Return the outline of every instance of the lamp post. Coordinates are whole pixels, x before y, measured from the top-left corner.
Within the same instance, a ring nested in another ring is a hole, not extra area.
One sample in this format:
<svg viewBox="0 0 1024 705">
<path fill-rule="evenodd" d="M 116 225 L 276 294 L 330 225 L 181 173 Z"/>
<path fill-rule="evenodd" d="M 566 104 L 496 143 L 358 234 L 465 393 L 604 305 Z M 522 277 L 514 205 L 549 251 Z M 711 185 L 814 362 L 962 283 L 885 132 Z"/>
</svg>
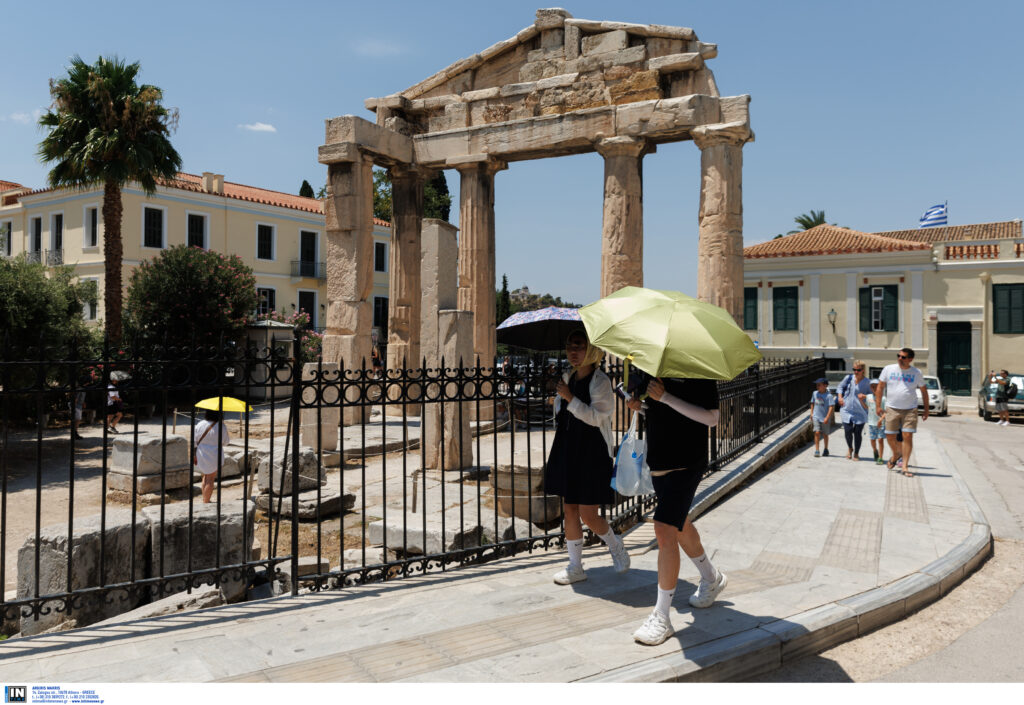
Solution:
<svg viewBox="0 0 1024 705">
<path fill-rule="evenodd" d="M 829 323 L 830 323 L 833 332 L 834 340 L 836 336 L 835 326 L 836 324 L 837 314 L 833 307 L 826 315 Z M 836 340 L 837 348 L 839 343 Z"/>
</svg>

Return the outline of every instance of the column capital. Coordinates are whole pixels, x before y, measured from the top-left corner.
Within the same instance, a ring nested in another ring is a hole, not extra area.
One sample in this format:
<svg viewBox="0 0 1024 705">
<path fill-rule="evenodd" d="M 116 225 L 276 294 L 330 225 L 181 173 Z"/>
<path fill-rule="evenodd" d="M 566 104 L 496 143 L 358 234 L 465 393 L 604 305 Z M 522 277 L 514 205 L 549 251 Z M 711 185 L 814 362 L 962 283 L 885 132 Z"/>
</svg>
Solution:
<svg viewBox="0 0 1024 705">
<path fill-rule="evenodd" d="M 625 136 L 617 136 L 619 137 L 603 138 L 594 142 L 595 149 L 604 157 L 621 156 L 639 157 L 649 151 L 653 151 L 653 145 L 649 145 L 645 139 L 641 138 Z"/>
<path fill-rule="evenodd" d="M 477 171 L 482 172 L 488 175 L 492 175 L 497 172 L 508 168 L 508 162 L 491 156 L 487 154 L 474 154 L 448 159 L 445 164 L 447 167 L 454 168 L 461 173 Z"/>
<path fill-rule="evenodd" d="M 692 129 L 690 134 L 697 147 L 702 150 L 712 146 L 727 145 L 742 147 L 744 143 L 754 141 L 754 135 L 747 122 L 732 122 L 698 126 Z"/>
</svg>

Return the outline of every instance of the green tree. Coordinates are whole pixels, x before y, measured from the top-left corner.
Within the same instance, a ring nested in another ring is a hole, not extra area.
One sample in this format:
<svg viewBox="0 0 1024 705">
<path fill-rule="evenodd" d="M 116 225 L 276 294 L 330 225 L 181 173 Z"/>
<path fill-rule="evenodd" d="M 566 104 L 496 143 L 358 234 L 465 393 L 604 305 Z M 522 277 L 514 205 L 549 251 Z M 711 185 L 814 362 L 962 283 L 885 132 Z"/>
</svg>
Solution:
<svg viewBox="0 0 1024 705">
<path fill-rule="evenodd" d="M 141 263 L 132 273 L 128 289 L 125 313 L 126 331 L 142 343 L 165 343 L 170 345 L 215 344 L 220 342 L 222 333 L 224 341 L 239 340 L 257 304 L 256 282 L 252 270 L 236 255 L 227 255 L 181 244 L 171 247 L 150 261 Z"/>
<path fill-rule="evenodd" d="M 374 217 L 382 220 L 390 221 L 392 217 L 392 188 L 390 176 L 387 170 L 378 168 L 373 169 L 373 213 Z"/>
<path fill-rule="evenodd" d="M 437 218 L 445 221 L 449 220 L 451 204 L 451 200 L 445 175 L 443 169 L 424 184 L 424 217 L 431 218 Z"/>
<path fill-rule="evenodd" d="M 22 346 L 62 346 L 77 338 L 83 340 L 88 338 L 87 327 L 82 316 L 84 305 L 97 302 L 94 282 L 77 282 L 71 266 L 52 267 L 49 272 L 43 264 L 28 261 L 25 254 L 13 258 L 0 258 L 0 329 L 8 340 L 0 341 L 3 345 Z M 16 349 L 11 354 L 18 356 Z"/>
<path fill-rule="evenodd" d="M 498 325 L 512 314 L 512 310 L 511 301 L 508 288 L 507 275 L 503 274 L 502 279 L 502 288 L 497 292 L 496 299 L 496 320 Z"/>
<path fill-rule="evenodd" d="M 303 180 L 298 193 L 299 196 L 309 198 L 315 198 L 314 192 L 312 187 L 307 180 Z"/>
<path fill-rule="evenodd" d="M 161 89 L 152 85 L 135 83 L 140 67 L 139 63 L 126 64 L 122 59 L 100 57 L 91 66 L 75 55 L 71 61 L 67 76 L 50 82 L 52 106 L 38 121 L 48 132 L 40 144 L 38 154 L 44 162 L 56 162 L 47 177 L 51 187 L 83 188 L 103 184 L 103 198 L 106 334 L 111 343 L 119 342 L 122 332 L 122 265 L 123 251 L 121 231 L 122 209 L 121 188 L 129 182 L 137 182 L 148 196 L 153 194 L 159 178 L 173 179 L 181 167 L 181 158 L 168 139 L 177 122 L 178 110 L 163 107 Z"/>
<path fill-rule="evenodd" d="M 793 219 L 797 224 L 801 226 L 798 230 L 789 231 L 787 234 L 808 230 L 812 228 L 826 223 L 825 214 L 824 210 L 818 211 L 811 210 L 808 214 L 802 214 Z"/>
</svg>

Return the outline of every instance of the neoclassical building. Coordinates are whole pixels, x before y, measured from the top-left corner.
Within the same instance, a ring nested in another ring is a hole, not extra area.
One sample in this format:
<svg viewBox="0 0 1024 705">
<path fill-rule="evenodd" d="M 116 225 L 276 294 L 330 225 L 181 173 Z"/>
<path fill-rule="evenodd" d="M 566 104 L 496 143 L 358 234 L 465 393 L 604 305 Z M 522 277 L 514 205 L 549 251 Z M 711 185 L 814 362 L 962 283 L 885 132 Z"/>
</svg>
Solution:
<svg viewBox="0 0 1024 705">
<path fill-rule="evenodd" d="M 1020 372 L 1024 339 L 1024 243 L 1021 220 L 873 233 L 826 225 L 744 248 L 744 327 L 767 357 L 825 356 L 835 369 L 849 369 L 853 359 L 864 359 L 872 376 L 894 360 L 896 350 L 905 346 L 916 350 L 915 364 L 927 374 L 935 375 L 955 394 L 976 394 L 984 374 L 995 367 Z"/>
<path fill-rule="evenodd" d="M 298 309 L 309 312 L 314 326 L 323 330 L 326 318 L 326 265 L 325 222 L 323 201 L 226 181 L 223 175 L 206 172 L 201 175 L 179 173 L 176 180 L 160 183 L 155 194 L 147 197 L 136 184 L 123 189 L 122 237 L 124 246 L 123 277 L 126 287 L 133 267 L 175 244 L 188 244 L 239 256 L 255 273 L 259 295 L 259 313 L 275 309 L 287 315 Z M 103 320 L 103 249 L 102 186 L 86 190 L 31 189 L 14 182 L 0 180 L 0 256 L 13 257 L 21 253 L 49 265 L 71 264 L 80 279 L 97 281 L 98 303 L 85 314 L 91 320 Z M 367 302 L 372 307 L 373 323 L 386 335 L 388 312 L 388 279 L 391 239 L 390 223 L 373 218 L 373 284 Z"/>
</svg>

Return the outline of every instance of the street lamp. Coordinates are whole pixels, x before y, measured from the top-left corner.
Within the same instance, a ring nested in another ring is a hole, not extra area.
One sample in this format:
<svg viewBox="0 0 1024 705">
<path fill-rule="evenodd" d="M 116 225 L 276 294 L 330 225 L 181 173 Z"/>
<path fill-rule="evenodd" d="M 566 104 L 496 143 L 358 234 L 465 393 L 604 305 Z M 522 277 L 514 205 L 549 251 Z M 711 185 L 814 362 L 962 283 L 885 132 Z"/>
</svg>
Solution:
<svg viewBox="0 0 1024 705">
<path fill-rule="evenodd" d="M 826 314 L 828 322 L 829 322 L 832 328 L 833 334 L 835 337 L 835 329 L 837 314 L 834 309 L 830 309 L 830 311 Z"/>
</svg>

